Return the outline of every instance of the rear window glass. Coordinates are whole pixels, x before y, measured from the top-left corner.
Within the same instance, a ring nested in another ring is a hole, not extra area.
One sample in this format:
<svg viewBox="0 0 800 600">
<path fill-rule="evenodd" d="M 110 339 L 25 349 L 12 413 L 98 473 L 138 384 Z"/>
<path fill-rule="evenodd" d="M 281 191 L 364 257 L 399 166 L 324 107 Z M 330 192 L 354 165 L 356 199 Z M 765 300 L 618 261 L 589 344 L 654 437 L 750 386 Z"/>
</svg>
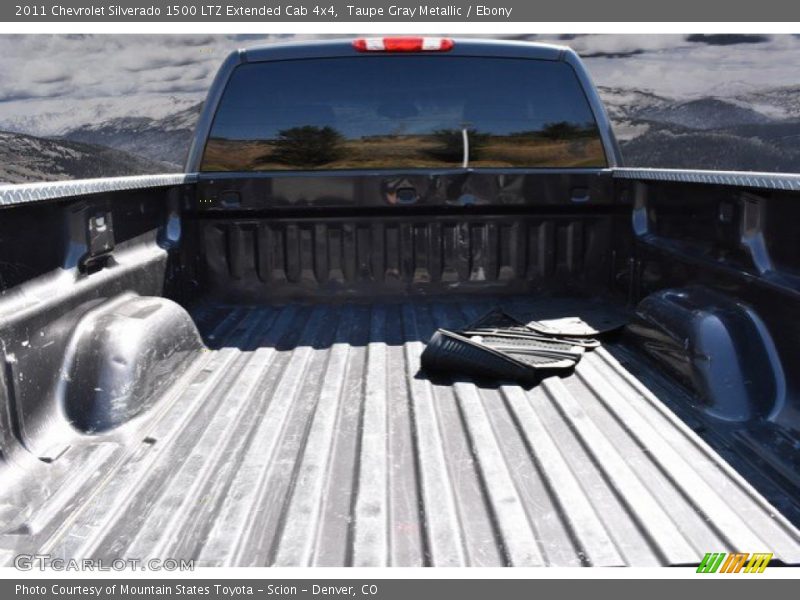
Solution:
<svg viewBox="0 0 800 600">
<path fill-rule="evenodd" d="M 278 170 L 446 168 L 467 166 L 477 168 L 600 167 L 607 165 L 599 135 L 589 104 L 571 67 L 563 62 L 518 59 L 439 56 L 383 56 L 267 62 L 239 66 L 234 72 L 220 102 L 202 160 L 202 171 L 255 171 Z"/>
</svg>

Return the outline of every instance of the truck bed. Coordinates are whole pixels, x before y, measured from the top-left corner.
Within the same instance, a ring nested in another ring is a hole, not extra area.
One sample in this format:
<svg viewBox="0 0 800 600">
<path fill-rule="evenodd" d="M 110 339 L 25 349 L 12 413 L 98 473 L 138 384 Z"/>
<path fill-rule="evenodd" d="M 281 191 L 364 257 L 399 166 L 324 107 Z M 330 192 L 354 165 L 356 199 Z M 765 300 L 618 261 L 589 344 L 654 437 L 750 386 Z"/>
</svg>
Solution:
<svg viewBox="0 0 800 600">
<path fill-rule="evenodd" d="M 32 553 L 61 558 L 194 559 L 198 565 L 693 565 L 710 552 L 772 553 L 776 564 L 800 564 L 800 370 L 800 277 L 798 175 L 618 168 L 622 160 L 600 98 L 575 52 L 555 46 L 457 40 L 443 57 L 431 52 L 382 59 L 338 40 L 233 52 L 221 67 L 199 117 L 184 173 L 0 187 L 0 565 Z M 421 372 L 421 353 L 437 327 L 460 327 L 495 306 L 536 318 L 574 315 L 579 302 L 600 304 L 601 298 L 628 323 L 583 357 L 574 372 L 529 386 Z M 408 81 L 401 95 L 380 81 Z"/>
<path fill-rule="evenodd" d="M 420 355 L 435 327 L 458 326 L 496 305 L 536 313 L 537 303 L 518 297 L 440 300 L 420 297 L 400 302 L 239 306 L 200 304 L 193 315 L 209 346 L 150 411 L 108 434 L 80 437 L 49 465 L 24 453 L 10 461 L 0 514 L 5 525 L 0 542 L 5 563 L 23 551 L 69 558 L 192 558 L 200 565 L 318 565 L 479 566 L 696 565 L 707 551 L 773 552 L 784 564 L 800 564 L 800 533 L 664 404 L 681 390 L 659 382 L 644 358 L 611 342 L 583 357 L 574 374 L 550 378 L 533 387 L 430 377 L 420 371 Z M 641 380 L 659 391 L 657 399 Z"/>
</svg>

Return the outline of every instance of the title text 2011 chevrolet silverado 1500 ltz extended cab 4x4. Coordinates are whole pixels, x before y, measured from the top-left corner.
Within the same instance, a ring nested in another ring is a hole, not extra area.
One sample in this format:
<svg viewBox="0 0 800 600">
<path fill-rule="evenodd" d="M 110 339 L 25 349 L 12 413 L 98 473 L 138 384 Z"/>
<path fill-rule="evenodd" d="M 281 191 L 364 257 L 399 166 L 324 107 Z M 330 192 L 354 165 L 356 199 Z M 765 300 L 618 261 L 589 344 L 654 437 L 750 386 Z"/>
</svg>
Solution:
<svg viewBox="0 0 800 600">
<path fill-rule="evenodd" d="M 533 44 L 425 38 L 356 40 L 266 47 L 236 52 L 223 64 L 204 105 L 184 174 L 12 186 L 0 190 L 0 431 L 2 441 L 0 558 L 8 565 L 21 553 L 45 553 L 58 558 L 188 558 L 204 565 L 697 565 L 706 552 L 772 552 L 774 564 L 800 564 L 800 237 L 800 176 L 624 169 L 605 112 L 580 61 L 570 49 Z M 428 373 L 419 362 L 436 328 L 457 329 L 496 307 L 535 318 L 572 317 L 626 325 L 611 331 L 573 369 L 530 385 L 463 373 Z"/>
</svg>

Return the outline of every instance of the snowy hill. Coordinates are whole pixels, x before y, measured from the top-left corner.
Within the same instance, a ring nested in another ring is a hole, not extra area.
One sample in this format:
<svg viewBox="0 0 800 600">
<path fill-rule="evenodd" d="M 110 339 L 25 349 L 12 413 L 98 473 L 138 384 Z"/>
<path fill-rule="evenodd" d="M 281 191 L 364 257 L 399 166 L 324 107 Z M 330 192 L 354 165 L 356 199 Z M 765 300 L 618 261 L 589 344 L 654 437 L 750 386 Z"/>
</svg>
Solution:
<svg viewBox="0 0 800 600">
<path fill-rule="evenodd" d="M 40 138 L 23 134 L 0 131 L 0 183 L 24 183 L 40 181 L 52 181 L 70 179 L 143 174 L 169 171 L 169 167 L 161 163 L 138 157 L 122 151 L 78 142 Z"/>
<path fill-rule="evenodd" d="M 86 124 L 63 133 L 65 139 L 105 146 L 125 151 L 152 160 L 169 163 L 176 169 L 180 169 L 184 161 L 201 107 L 199 103 L 160 118 L 140 117 L 123 117 L 111 119 L 103 122 Z"/>
</svg>

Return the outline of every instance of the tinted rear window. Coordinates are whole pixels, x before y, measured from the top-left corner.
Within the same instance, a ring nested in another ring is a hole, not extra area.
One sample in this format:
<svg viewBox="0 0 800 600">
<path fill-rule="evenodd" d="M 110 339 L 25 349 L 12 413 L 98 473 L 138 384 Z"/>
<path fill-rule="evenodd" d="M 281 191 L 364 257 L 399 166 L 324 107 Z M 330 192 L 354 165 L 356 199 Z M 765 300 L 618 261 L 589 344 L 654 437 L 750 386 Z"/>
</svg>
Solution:
<svg viewBox="0 0 800 600">
<path fill-rule="evenodd" d="M 215 117 L 201 166 L 202 171 L 240 171 L 273 170 L 449 168 L 464 166 L 465 159 L 472 168 L 601 167 L 607 164 L 591 109 L 571 67 L 563 62 L 518 59 L 439 56 L 383 56 L 267 62 L 239 66 L 232 75 Z"/>
</svg>

